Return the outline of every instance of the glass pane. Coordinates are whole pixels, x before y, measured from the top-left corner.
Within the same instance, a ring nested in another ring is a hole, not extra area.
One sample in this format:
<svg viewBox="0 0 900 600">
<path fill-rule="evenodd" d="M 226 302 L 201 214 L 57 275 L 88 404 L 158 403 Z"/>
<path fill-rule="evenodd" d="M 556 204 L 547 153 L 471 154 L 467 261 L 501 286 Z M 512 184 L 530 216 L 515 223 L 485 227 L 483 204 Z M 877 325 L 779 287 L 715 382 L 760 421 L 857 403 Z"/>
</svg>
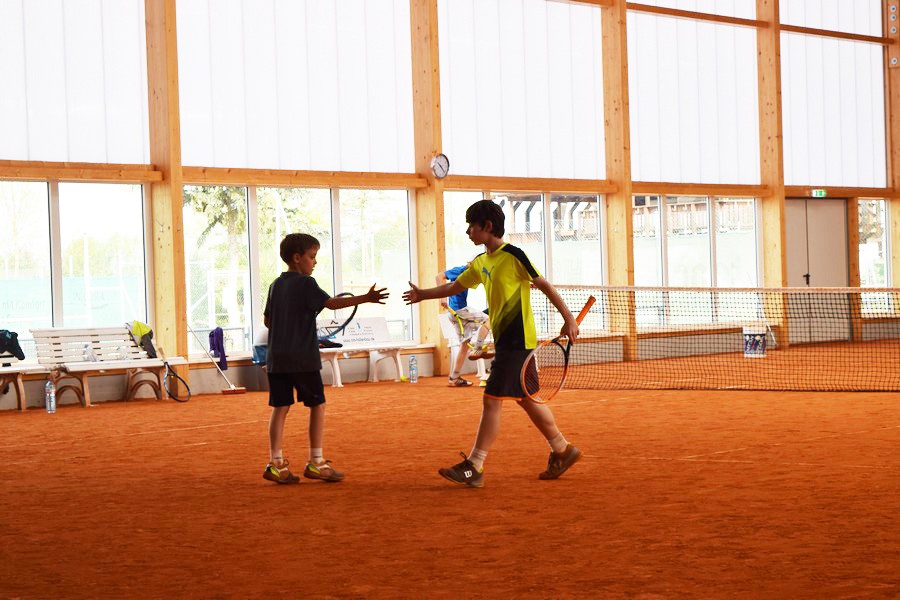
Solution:
<svg viewBox="0 0 900 600">
<path fill-rule="evenodd" d="M 546 275 L 546 263 L 543 242 L 543 202 L 541 194 L 494 193 L 491 198 L 503 208 L 505 215 L 505 241 L 523 250 L 533 265 L 541 275 Z"/>
<path fill-rule="evenodd" d="M 286 265 L 279 255 L 280 242 L 288 233 L 307 233 L 317 238 L 321 244 L 317 257 L 317 264 L 313 275 L 321 288 L 330 294 L 334 294 L 331 210 L 331 192 L 326 189 L 271 188 L 257 188 L 258 222 L 258 244 L 260 275 L 260 307 L 264 307 L 271 282 L 286 269 Z"/>
<path fill-rule="evenodd" d="M 392 339 L 399 341 L 412 340 L 412 309 L 403 302 L 402 292 L 407 289 L 411 277 L 408 193 L 400 190 L 340 190 L 341 260 L 342 292 L 365 293 L 374 283 L 379 287 L 387 287 L 390 294 L 384 305 L 368 304 L 361 306 L 356 316 L 362 317 L 381 316 L 386 318 Z"/>
<path fill-rule="evenodd" d="M 450 268 L 465 264 L 473 258 L 484 251 L 484 247 L 474 245 L 466 233 L 468 225 L 465 220 L 465 214 L 468 207 L 483 198 L 484 194 L 480 192 L 444 192 L 444 209 L 446 256 L 446 268 Z M 480 310 L 487 306 L 483 285 L 469 291 L 467 299 L 469 305 Z M 431 285 L 427 280 L 423 285 Z"/>
<path fill-rule="evenodd" d="M 862 200 L 858 201 L 859 239 L 859 270 L 861 287 L 890 287 L 888 263 L 888 219 L 887 215 L 888 205 L 885 200 Z M 882 293 L 863 293 L 862 298 L 862 311 L 867 314 L 892 314 L 893 295 Z"/>
<path fill-rule="evenodd" d="M 62 261 L 63 320 L 66 327 L 118 326 L 134 320 L 147 321 L 142 188 L 137 184 L 59 183 L 60 228 Z"/>
<path fill-rule="evenodd" d="M 6 248 L 0 256 L 0 327 L 19 333 L 19 340 L 28 361 L 37 361 L 29 329 L 52 326 L 52 301 L 48 198 L 48 187 L 46 183 L 30 182 L 0 182 L 0 221 L 4 224 Z"/>
<path fill-rule="evenodd" d="M 247 227 L 247 201 L 245 188 L 217 186 L 184 186 L 184 224 L 188 323 L 200 341 L 188 334 L 189 353 L 199 353 L 208 347 L 208 333 L 217 326 L 224 330 L 225 351 L 248 351 L 251 345 L 250 314 L 249 246 Z"/>
<path fill-rule="evenodd" d="M 756 215 L 756 199 L 740 199 L 718 198 L 715 202 L 716 228 L 716 287 L 754 287 L 758 286 Z"/>
<path fill-rule="evenodd" d="M 852 2 L 836 0 L 781 0 L 779 10 L 781 23 L 800 26 L 866 35 L 882 36 L 882 0 L 853 0 Z"/>
<path fill-rule="evenodd" d="M 671 287 L 709 287 L 711 283 L 708 198 L 684 197 L 666 197 L 666 259 L 668 278 L 667 285 Z"/>
<path fill-rule="evenodd" d="M 569 195 L 552 195 L 550 201 L 553 234 L 552 243 L 552 273 L 553 283 L 575 285 L 599 285 L 603 283 L 600 209 L 599 198 L 595 196 Z"/>
<path fill-rule="evenodd" d="M 633 243 L 634 265 L 634 282 L 636 286 L 662 286 L 661 256 L 661 239 L 659 233 L 659 196 L 634 196 L 633 201 Z"/>
</svg>

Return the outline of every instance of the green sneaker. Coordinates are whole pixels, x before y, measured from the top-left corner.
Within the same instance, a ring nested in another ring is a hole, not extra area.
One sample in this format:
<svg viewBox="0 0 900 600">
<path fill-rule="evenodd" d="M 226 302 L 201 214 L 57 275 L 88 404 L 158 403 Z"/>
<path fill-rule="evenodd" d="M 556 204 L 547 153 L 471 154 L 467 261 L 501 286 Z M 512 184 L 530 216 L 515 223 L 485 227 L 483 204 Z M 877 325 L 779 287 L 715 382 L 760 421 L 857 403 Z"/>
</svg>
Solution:
<svg viewBox="0 0 900 600">
<path fill-rule="evenodd" d="M 483 471 L 479 472 L 464 453 L 460 453 L 464 460 L 461 462 L 448 468 L 440 468 L 438 472 L 441 476 L 451 482 L 472 487 L 480 488 L 484 486 L 483 475 Z"/>
<path fill-rule="evenodd" d="M 281 484 L 295 484 L 300 482 L 300 478 L 292 473 L 289 468 L 289 462 L 285 459 L 280 467 L 270 462 L 266 467 L 263 474 L 264 479 Z"/>
<path fill-rule="evenodd" d="M 307 463 L 303 475 L 305 478 L 320 480 L 327 482 L 341 482 L 344 478 L 344 474 L 336 471 L 332 466 L 331 461 L 327 460 L 317 465 L 311 462 Z"/>
</svg>

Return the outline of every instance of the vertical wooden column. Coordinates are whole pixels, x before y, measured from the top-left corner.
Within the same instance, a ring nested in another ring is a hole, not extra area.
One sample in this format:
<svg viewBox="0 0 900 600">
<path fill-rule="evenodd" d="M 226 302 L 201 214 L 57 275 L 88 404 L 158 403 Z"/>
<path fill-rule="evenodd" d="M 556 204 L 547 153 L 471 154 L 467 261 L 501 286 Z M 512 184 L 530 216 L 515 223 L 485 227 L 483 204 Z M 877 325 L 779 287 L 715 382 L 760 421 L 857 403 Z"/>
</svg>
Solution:
<svg viewBox="0 0 900 600">
<path fill-rule="evenodd" d="M 163 174 L 163 180 L 150 185 L 153 255 L 153 275 L 155 283 L 155 310 L 153 326 L 156 344 L 164 349 L 168 356 L 187 356 L 185 265 L 182 205 L 183 200 L 179 110 L 176 20 L 176 0 L 145 0 L 146 37 L 149 105 L 149 136 L 151 161 Z"/>
<path fill-rule="evenodd" d="M 893 39 L 896 43 L 884 47 L 886 132 L 887 170 L 887 186 L 893 189 L 894 197 L 888 199 L 891 256 L 890 261 L 891 276 L 890 281 L 892 286 L 897 287 L 900 283 L 900 198 L 895 197 L 900 189 L 900 32 L 891 29 L 896 28 L 900 31 L 900 3 L 894 0 L 885 0 L 883 4 L 885 8 L 884 28 L 886 37 Z M 900 293 L 894 296 L 894 312 L 900 312 Z M 896 7 L 897 21 L 890 21 L 890 6 Z"/>
<path fill-rule="evenodd" d="M 757 29 L 760 168 L 760 183 L 770 189 L 770 196 L 762 198 L 763 280 L 764 287 L 784 287 L 786 283 L 786 248 L 784 224 L 785 197 L 784 178 L 781 79 L 779 0 L 757 0 L 757 19 L 768 22 L 768 26 Z"/>
<path fill-rule="evenodd" d="M 859 288 L 861 281 L 859 261 L 859 198 L 847 198 L 847 242 L 849 251 L 848 256 L 848 287 Z M 860 294 L 850 294 L 851 336 L 854 341 L 861 341 L 863 337 L 862 303 Z"/>
<path fill-rule="evenodd" d="M 762 241 L 763 287 L 784 288 L 787 282 L 785 215 L 785 200 L 782 113 L 779 0 L 756 0 L 757 19 L 768 22 L 768 27 L 757 28 L 757 53 L 760 172 L 760 183 L 769 188 L 769 196 L 761 198 L 762 208 Z M 779 347 L 786 348 L 790 338 L 787 317 L 787 298 L 782 293 L 773 293 L 764 298 L 764 312 L 769 323 L 778 333 Z"/>
<path fill-rule="evenodd" d="M 445 246 L 443 184 L 435 179 L 430 167 L 431 159 L 442 151 L 437 0 L 410 0 L 412 73 L 415 163 L 416 173 L 428 180 L 428 186 L 415 191 L 418 283 L 425 287 L 433 287 L 435 275 L 446 268 Z M 434 374 L 445 374 L 449 372 L 449 348 L 441 333 L 439 323 L 439 303 L 427 300 L 419 305 L 421 343 L 435 344 L 434 359 Z"/>
<path fill-rule="evenodd" d="M 634 278 L 631 156 L 630 151 L 630 126 L 627 39 L 627 12 L 625 0 L 617 0 L 601 10 L 606 177 L 616 185 L 616 191 L 606 195 L 606 218 L 609 286 L 634 286 Z M 637 353 L 637 342 L 634 297 L 630 292 L 610 296 L 609 300 L 610 328 L 624 335 L 623 360 L 635 360 Z"/>
</svg>

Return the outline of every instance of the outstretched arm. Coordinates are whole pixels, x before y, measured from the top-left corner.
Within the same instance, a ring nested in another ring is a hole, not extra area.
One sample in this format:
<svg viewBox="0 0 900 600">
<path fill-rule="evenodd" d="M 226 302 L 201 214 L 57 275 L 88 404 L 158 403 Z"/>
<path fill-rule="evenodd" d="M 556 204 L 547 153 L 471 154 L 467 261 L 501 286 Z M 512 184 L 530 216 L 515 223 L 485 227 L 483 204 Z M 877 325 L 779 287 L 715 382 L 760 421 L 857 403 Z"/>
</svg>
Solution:
<svg viewBox="0 0 900 600">
<path fill-rule="evenodd" d="M 422 289 L 409 282 L 411 289 L 403 293 L 403 297 L 407 304 L 412 304 L 429 299 L 445 298 L 462 292 L 467 289 L 457 281 L 453 281 L 435 287 Z"/>
<path fill-rule="evenodd" d="M 384 304 L 383 300 L 389 296 L 385 288 L 376 289 L 374 284 L 366 294 L 355 296 L 342 296 L 329 298 L 325 303 L 325 307 L 332 310 L 337 310 L 343 308 L 354 306 L 365 303 L 373 303 Z"/>
<path fill-rule="evenodd" d="M 579 326 L 575 318 L 553 285 L 543 277 L 537 277 L 532 280 L 532 286 L 543 292 L 559 312 L 565 321 L 560 333 L 569 337 L 570 340 L 576 341 L 579 331 Z"/>
</svg>

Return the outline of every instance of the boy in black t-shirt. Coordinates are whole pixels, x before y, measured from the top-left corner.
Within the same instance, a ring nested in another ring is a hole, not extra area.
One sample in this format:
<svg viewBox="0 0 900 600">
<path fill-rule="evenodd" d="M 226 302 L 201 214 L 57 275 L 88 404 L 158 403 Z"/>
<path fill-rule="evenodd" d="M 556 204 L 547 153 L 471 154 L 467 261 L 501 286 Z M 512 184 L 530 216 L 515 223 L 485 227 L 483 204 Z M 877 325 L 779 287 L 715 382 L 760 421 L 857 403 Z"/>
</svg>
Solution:
<svg viewBox="0 0 900 600">
<path fill-rule="evenodd" d="M 324 388 L 321 377 L 321 360 L 316 332 L 316 315 L 324 308 L 335 310 L 369 302 L 382 304 L 387 297 L 386 288 L 376 289 L 374 284 L 365 295 L 331 297 L 319 287 L 312 275 L 320 245 L 317 239 L 311 235 L 294 233 L 286 236 L 280 244 L 280 256 L 289 267 L 270 286 L 264 314 L 266 326 L 269 330 L 266 366 L 269 383 L 269 405 L 273 408 L 269 423 L 270 459 L 263 474 L 265 479 L 279 483 L 298 483 L 301 479 L 292 473 L 282 450 L 284 424 L 296 391 L 298 400 L 310 408 L 309 425 L 309 460 L 302 474 L 307 478 L 336 482 L 345 477 L 323 458 L 324 413 Z"/>
</svg>

